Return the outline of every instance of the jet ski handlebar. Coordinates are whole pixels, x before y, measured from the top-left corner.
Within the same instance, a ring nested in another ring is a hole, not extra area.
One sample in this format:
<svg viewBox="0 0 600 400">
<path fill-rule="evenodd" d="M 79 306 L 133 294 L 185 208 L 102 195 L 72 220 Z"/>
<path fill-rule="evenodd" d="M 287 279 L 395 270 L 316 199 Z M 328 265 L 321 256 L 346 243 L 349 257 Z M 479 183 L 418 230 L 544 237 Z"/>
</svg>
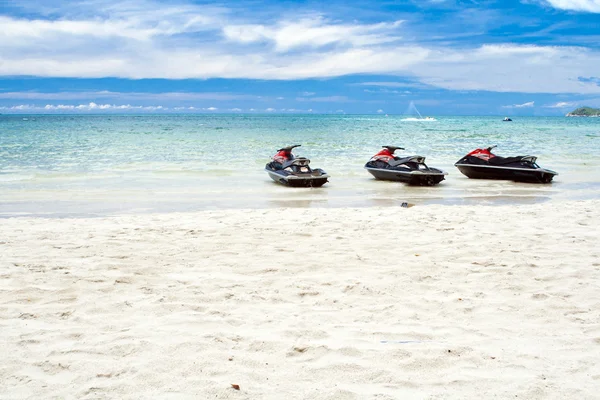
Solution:
<svg viewBox="0 0 600 400">
<path fill-rule="evenodd" d="M 293 165 L 304 166 L 308 166 L 310 163 L 310 159 L 303 157 L 299 157 L 290 161 L 291 164 Z"/>
<path fill-rule="evenodd" d="M 405 150 L 405 148 L 394 146 L 389 146 L 385 145 L 381 147 L 383 148 L 387 148 L 392 154 L 397 150 Z"/>
<path fill-rule="evenodd" d="M 277 150 L 278 152 L 281 151 L 286 151 L 291 152 L 291 150 L 297 147 L 299 147 L 302 145 L 293 145 L 291 146 L 285 147 Z"/>
<path fill-rule="evenodd" d="M 494 145 L 489 147 L 488 146 L 487 150 L 490 151 L 498 146 L 496 145 Z"/>
</svg>

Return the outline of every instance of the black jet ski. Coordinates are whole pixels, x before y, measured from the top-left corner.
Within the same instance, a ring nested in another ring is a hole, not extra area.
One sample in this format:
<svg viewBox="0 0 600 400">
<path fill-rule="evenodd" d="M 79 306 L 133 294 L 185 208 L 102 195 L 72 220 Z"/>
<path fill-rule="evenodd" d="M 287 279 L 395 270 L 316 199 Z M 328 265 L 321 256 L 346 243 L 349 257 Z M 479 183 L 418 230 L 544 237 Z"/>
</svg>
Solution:
<svg viewBox="0 0 600 400">
<path fill-rule="evenodd" d="M 533 156 L 500 157 L 491 153 L 491 150 L 497 146 L 492 146 L 485 149 L 477 149 L 469 153 L 454 164 L 459 170 L 459 171 L 469 178 L 480 179 L 490 179 L 509 180 L 521 182 L 542 183 L 550 183 L 557 172 L 539 167 L 536 163 L 537 157 Z"/>
<path fill-rule="evenodd" d="M 429 186 L 437 184 L 444 180 L 447 173 L 439 169 L 428 167 L 425 163 L 425 157 L 421 156 L 412 156 L 398 157 L 394 156 L 394 152 L 399 149 L 404 150 L 403 148 L 394 146 L 383 146 L 382 150 L 372 157 L 370 161 L 366 163 L 364 168 L 377 179 L 403 182 L 412 185 Z"/>
<path fill-rule="evenodd" d="M 512 119 L 508 117 L 506 117 L 502 120 L 505 122 L 512 122 Z"/>
<path fill-rule="evenodd" d="M 292 187 L 320 187 L 328 181 L 329 175 L 321 169 L 311 169 L 309 165 L 311 161 L 307 158 L 294 156 L 291 150 L 302 145 L 294 145 L 277 150 L 277 153 L 272 157 L 272 161 L 265 166 L 265 170 L 274 181 Z"/>
</svg>

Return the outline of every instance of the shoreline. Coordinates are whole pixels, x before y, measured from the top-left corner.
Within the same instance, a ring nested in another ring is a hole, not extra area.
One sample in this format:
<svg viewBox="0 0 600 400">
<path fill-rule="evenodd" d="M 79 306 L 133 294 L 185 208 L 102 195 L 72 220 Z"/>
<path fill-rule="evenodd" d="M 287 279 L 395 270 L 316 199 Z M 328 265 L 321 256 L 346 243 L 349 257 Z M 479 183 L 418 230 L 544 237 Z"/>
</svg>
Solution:
<svg viewBox="0 0 600 400">
<path fill-rule="evenodd" d="M 328 204 L 328 200 L 301 200 L 303 199 L 273 201 L 269 204 L 254 207 L 230 206 L 210 207 L 186 210 L 176 209 L 148 209 L 140 208 L 123 211 L 110 211 L 105 213 L 87 212 L 72 213 L 68 212 L 49 212 L 41 213 L 17 211 L 0 213 L 0 220 L 17 218 L 24 219 L 80 219 L 117 218 L 131 216 L 155 216 L 175 214 L 182 214 L 191 215 L 208 212 L 248 212 L 274 210 L 301 209 L 320 210 L 324 212 L 328 210 L 353 209 L 357 210 L 439 206 L 444 207 L 493 207 L 534 205 L 560 201 L 547 196 L 535 196 L 531 195 L 513 196 L 506 195 L 490 197 L 482 196 L 448 199 L 442 198 L 416 199 L 372 199 L 362 204 Z M 594 201 L 595 197 L 579 200 L 567 200 L 567 202 L 586 201 Z M 78 206 L 67 206 L 69 210 Z"/>
<path fill-rule="evenodd" d="M 595 368 L 600 354 L 599 232 L 600 200 L 587 200 L 512 206 L 437 206 L 327 209 L 309 208 L 250 210 L 223 210 L 81 219 L 16 218 L 0 220 L 0 340 L 5 343 L 5 358 L 0 373 L 0 392 L 10 398 L 70 397 L 136 398 L 145 397 L 204 398 L 321 398 L 474 397 L 485 391 L 501 398 L 593 398 L 600 376 Z"/>
<path fill-rule="evenodd" d="M 63 218 L 67 217 L 97 217 L 133 214 L 199 212 L 209 210 L 271 209 L 278 208 L 352 208 L 395 207 L 407 202 L 416 206 L 443 205 L 467 205 L 471 206 L 488 205 L 519 205 L 593 199 L 600 199 L 600 186 L 589 182 L 555 182 L 549 185 L 520 183 L 505 181 L 483 181 L 461 178 L 432 187 L 422 187 L 365 179 L 354 180 L 347 177 L 340 178 L 319 189 L 290 188 L 268 181 L 262 175 L 257 177 L 256 185 L 238 186 L 204 186 L 200 183 L 196 186 L 189 183 L 185 186 L 160 189 L 126 190 L 104 189 L 63 192 L 40 190 L 36 192 L 24 191 L 0 194 L 0 219 L 24 216 Z"/>
</svg>

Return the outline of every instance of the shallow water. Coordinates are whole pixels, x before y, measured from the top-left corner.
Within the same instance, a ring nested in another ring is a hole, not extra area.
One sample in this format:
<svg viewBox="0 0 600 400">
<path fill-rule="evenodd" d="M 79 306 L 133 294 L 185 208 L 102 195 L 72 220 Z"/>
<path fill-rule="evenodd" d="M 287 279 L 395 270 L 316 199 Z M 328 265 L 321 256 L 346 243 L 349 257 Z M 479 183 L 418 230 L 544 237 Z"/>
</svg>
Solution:
<svg viewBox="0 0 600 400">
<path fill-rule="evenodd" d="M 96 215 L 145 212 L 166 212 L 224 208 L 390 206 L 409 202 L 415 204 L 514 204 L 600 197 L 600 157 L 600 119 L 552 117 L 525 117 L 502 123 L 502 117 L 436 117 L 437 121 L 406 121 L 403 116 L 269 115 L 41 116 L 1 115 L 0 120 L 0 216 L 29 215 L 63 216 Z M 496 154 L 505 156 L 535 154 L 541 166 L 560 172 L 552 185 L 543 185 L 466 179 L 452 164 L 472 149 L 497 144 Z M 376 181 L 363 168 L 365 162 L 384 144 L 404 146 L 407 150 L 403 154 L 426 155 L 428 164 L 450 173 L 437 187 L 410 187 L 399 183 Z M 312 159 L 311 166 L 324 168 L 331 176 L 330 182 L 321 189 L 292 189 L 275 184 L 262 169 L 276 149 L 291 144 L 303 144 L 295 153 Z"/>
</svg>

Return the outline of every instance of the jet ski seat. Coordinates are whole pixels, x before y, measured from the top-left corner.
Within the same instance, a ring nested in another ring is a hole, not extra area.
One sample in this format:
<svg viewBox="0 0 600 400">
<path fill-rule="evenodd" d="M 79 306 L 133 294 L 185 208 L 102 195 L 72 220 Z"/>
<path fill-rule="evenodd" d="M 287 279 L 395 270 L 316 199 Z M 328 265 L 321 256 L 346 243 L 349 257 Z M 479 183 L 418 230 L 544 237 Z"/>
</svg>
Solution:
<svg viewBox="0 0 600 400">
<path fill-rule="evenodd" d="M 507 157 L 503 157 L 497 156 L 489 159 L 489 164 L 494 165 L 504 165 L 512 163 L 518 163 L 522 161 L 533 162 L 537 159 L 536 157 L 532 156 L 523 156 Z"/>
</svg>

